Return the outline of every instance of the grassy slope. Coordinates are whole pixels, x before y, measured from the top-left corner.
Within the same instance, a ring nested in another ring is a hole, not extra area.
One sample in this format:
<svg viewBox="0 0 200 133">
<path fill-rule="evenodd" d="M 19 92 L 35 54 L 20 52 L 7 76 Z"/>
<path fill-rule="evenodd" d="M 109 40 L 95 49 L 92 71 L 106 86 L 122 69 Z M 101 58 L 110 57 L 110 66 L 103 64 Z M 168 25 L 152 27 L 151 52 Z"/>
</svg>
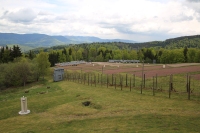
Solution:
<svg viewBox="0 0 200 133">
<path fill-rule="evenodd" d="M 38 84 L 34 86 L 12 90 L 4 91 L 0 93 L 0 118 L 1 132 L 69 132 L 108 132 L 106 133 L 115 132 L 122 132 L 120 133 L 129 132 L 200 132 L 200 110 L 199 101 L 194 101 L 175 99 L 169 99 L 165 97 L 155 97 L 143 94 L 141 95 L 138 91 L 134 90 L 130 92 L 126 90 L 121 91 L 119 88 L 115 91 L 113 87 L 108 88 L 104 87 L 103 88 L 99 87 L 89 86 L 68 81 L 57 82 L 53 83 L 51 80 L 50 83 Z M 17 114 L 20 110 L 20 99 L 23 95 L 28 97 L 28 107 L 31 111 L 30 114 L 22 116 Z M 81 102 L 88 101 L 92 101 L 92 105 L 87 107 L 83 106 Z M 49 92 L 45 94 L 40 94 L 38 93 L 43 91 Z M 24 93 L 24 89 L 29 90 L 29 93 Z M 47 86 L 51 86 L 51 88 L 47 90 Z"/>
</svg>

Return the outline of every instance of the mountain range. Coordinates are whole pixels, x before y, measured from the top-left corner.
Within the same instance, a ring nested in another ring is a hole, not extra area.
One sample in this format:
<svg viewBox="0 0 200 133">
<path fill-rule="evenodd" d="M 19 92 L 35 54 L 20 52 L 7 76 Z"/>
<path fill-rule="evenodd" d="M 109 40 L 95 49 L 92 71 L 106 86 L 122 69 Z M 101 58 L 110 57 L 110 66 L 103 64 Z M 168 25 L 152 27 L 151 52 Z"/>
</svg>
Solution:
<svg viewBox="0 0 200 133">
<path fill-rule="evenodd" d="M 63 46 L 71 44 L 75 44 L 92 43 L 96 42 L 101 43 L 107 43 L 116 42 L 122 46 L 124 45 L 128 45 L 133 48 L 150 47 L 156 47 L 177 48 L 181 48 L 185 47 L 192 48 L 200 48 L 200 35 L 184 36 L 175 38 L 171 38 L 164 41 L 160 41 L 142 42 L 138 42 L 130 40 L 114 39 L 102 39 L 97 37 L 91 36 L 52 36 L 44 34 L 25 34 L 5 33 L 0 33 L 0 47 L 5 46 L 12 47 L 13 45 L 17 45 L 21 48 L 22 52 L 29 51 L 29 50 L 43 47 L 48 48 L 55 46 Z"/>
<path fill-rule="evenodd" d="M 78 44 L 84 43 L 103 42 L 120 42 L 133 43 L 137 43 L 134 41 L 130 40 L 112 39 L 102 39 L 97 37 L 89 36 L 52 36 L 44 34 L 24 34 L 6 33 L 0 33 L 0 46 L 4 46 L 9 45 L 7 46 L 16 45 L 24 46 L 32 48 L 43 47 L 49 47 L 59 45 Z"/>
</svg>

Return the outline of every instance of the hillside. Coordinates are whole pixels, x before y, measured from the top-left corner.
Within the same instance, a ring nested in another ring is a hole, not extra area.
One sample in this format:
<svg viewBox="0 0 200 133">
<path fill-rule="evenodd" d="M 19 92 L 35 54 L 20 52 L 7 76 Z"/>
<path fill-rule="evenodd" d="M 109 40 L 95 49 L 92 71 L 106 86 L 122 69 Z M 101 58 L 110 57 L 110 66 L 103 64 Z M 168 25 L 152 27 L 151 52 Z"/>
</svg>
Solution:
<svg viewBox="0 0 200 133">
<path fill-rule="evenodd" d="M 121 133 L 142 132 L 191 132 L 195 133 L 200 131 L 200 117 L 199 112 L 200 110 L 199 101 L 180 99 L 173 94 L 171 99 L 168 98 L 166 92 L 162 97 L 157 93 L 153 97 L 151 92 L 144 91 L 144 94 L 140 94 L 140 90 L 135 88 L 130 92 L 128 88 L 121 90 L 118 86 L 116 90 L 110 85 L 108 89 L 106 86 L 101 87 L 100 85 L 96 87 L 66 80 L 61 82 L 52 82 L 52 78 L 47 81 L 49 82 L 43 82 L 43 84 L 38 82 L 27 87 L 15 88 L 0 92 L 0 118 L 1 132 L 32 133 L 62 132 L 79 133 L 77 132 L 87 133 L 92 132 L 103 133 L 114 133 L 118 132 Z M 28 98 L 28 108 L 31 112 L 29 114 L 22 116 L 17 113 L 21 110 L 20 105 L 20 97 L 24 96 Z M 88 101 L 92 102 L 89 106 L 85 106 L 81 103 Z M 28 94 L 24 92 L 28 90 Z"/>
<path fill-rule="evenodd" d="M 53 49 L 59 49 L 65 47 L 70 44 L 78 44 L 85 47 L 85 45 L 92 44 L 90 45 L 96 44 L 100 46 L 101 45 L 113 45 L 121 49 L 122 48 L 131 48 L 136 49 L 146 47 L 146 48 L 153 47 L 161 47 L 169 49 L 178 48 L 188 47 L 189 48 L 200 48 L 200 35 L 186 36 L 174 38 L 171 38 L 164 41 L 155 41 L 138 43 L 134 41 L 129 40 L 115 39 L 102 39 L 97 37 L 87 36 L 51 36 L 43 34 L 24 34 L 4 33 L 0 33 L 0 46 L 6 46 L 6 45 L 10 46 L 15 45 L 19 45 L 23 52 L 32 49 L 40 48 L 42 47 L 47 50 L 50 48 Z"/>
<path fill-rule="evenodd" d="M 41 47 L 49 47 L 58 45 L 75 44 L 87 43 L 100 42 L 111 42 L 118 41 L 129 42 L 133 43 L 135 42 L 130 40 L 110 39 L 103 39 L 95 37 L 85 36 L 51 36 L 43 34 L 23 34 L 5 33 L 0 33 L 0 46 L 3 46 L 11 44 L 17 44 L 34 48 Z"/>
<path fill-rule="evenodd" d="M 163 47 L 172 49 L 175 48 L 181 48 L 185 47 L 192 48 L 200 48 L 200 35 L 194 35 L 192 36 L 186 36 L 174 38 L 168 39 L 164 41 L 155 41 L 149 42 L 137 43 L 131 44 L 129 43 L 128 45 L 134 48 L 143 47 Z"/>
</svg>

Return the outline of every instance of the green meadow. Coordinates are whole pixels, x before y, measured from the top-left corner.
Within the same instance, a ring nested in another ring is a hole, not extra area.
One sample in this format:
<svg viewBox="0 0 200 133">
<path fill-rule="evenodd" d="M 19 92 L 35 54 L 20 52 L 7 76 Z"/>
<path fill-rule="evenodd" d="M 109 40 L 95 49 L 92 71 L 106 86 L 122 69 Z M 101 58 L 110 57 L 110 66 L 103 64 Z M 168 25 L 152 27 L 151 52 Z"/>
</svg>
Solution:
<svg viewBox="0 0 200 133">
<path fill-rule="evenodd" d="M 166 92 L 165 97 L 157 95 L 153 96 L 149 94 L 151 92 L 140 94 L 140 90 L 132 88 L 131 93 L 128 88 L 121 90 L 118 86 L 115 90 L 114 86 L 105 87 L 83 84 L 76 82 L 66 80 L 59 82 L 53 82 L 52 79 L 41 81 L 36 83 L 30 84 L 25 87 L 12 88 L 0 91 L 0 133 L 44 133 L 48 132 L 57 133 L 74 133 L 78 132 L 83 133 L 90 133 L 94 132 L 101 133 L 131 133 L 158 132 L 179 133 L 200 132 L 200 100 L 187 100 L 187 96 L 185 99 L 173 98 L 169 99 Z M 31 112 L 26 115 L 20 115 L 17 113 L 21 110 L 20 99 L 23 96 L 27 97 L 28 103 L 28 108 Z M 89 107 L 81 104 L 86 101 L 90 102 Z"/>
</svg>

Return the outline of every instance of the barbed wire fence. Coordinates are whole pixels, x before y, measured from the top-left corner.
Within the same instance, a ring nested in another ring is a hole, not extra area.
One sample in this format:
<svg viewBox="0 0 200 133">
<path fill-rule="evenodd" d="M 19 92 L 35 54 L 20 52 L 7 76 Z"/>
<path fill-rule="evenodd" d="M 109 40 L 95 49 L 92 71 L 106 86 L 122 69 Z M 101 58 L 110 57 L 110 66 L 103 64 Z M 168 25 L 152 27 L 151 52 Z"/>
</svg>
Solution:
<svg viewBox="0 0 200 133">
<path fill-rule="evenodd" d="M 143 94 L 148 95 L 164 97 L 173 98 L 183 99 L 194 100 L 200 100 L 200 87 L 199 80 L 195 79 L 194 75 L 186 74 L 173 74 L 165 76 L 158 76 L 156 73 L 154 76 L 150 77 L 147 78 L 145 74 L 143 76 L 143 81 L 141 77 L 137 76 L 133 73 L 133 74 L 128 73 L 106 74 L 99 72 L 84 72 L 77 70 L 72 70 L 70 71 L 66 71 L 65 74 L 65 78 L 67 81 L 71 81 L 75 82 L 89 86 L 99 87 L 103 87 L 117 89 L 125 91 L 132 91 Z"/>
</svg>

